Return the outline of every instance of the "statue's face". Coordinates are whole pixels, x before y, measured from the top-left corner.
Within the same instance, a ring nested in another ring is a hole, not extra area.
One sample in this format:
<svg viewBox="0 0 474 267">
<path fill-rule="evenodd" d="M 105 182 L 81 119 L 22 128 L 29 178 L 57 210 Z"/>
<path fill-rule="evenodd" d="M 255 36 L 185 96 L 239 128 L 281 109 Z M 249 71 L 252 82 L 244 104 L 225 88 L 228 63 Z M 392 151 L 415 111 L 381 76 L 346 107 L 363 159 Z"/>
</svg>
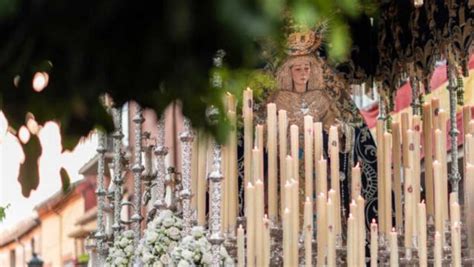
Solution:
<svg viewBox="0 0 474 267">
<path fill-rule="evenodd" d="M 301 60 L 296 61 L 291 68 L 291 71 L 292 79 L 294 83 L 295 87 L 307 86 L 306 85 L 309 79 L 310 75 L 311 68 L 310 63 L 308 60 L 301 59 Z"/>
</svg>

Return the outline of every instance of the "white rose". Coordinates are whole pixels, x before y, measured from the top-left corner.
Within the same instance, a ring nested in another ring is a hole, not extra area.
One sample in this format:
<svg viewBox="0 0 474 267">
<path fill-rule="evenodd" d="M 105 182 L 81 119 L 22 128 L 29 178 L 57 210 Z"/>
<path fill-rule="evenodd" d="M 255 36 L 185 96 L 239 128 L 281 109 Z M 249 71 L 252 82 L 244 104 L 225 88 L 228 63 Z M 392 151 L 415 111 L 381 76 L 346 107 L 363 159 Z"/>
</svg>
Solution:
<svg viewBox="0 0 474 267">
<path fill-rule="evenodd" d="M 194 262 L 198 262 L 201 261 L 202 257 L 201 253 L 195 252 L 193 256 L 193 260 Z"/>
<path fill-rule="evenodd" d="M 169 217 L 170 218 L 165 218 L 163 221 L 163 226 L 168 228 L 169 227 L 173 226 L 175 222 L 175 220 L 173 218 Z"/>
<path fill-rule="evenodd" d="M 180 238 L 181 232 L 178 228 L 174 227 L 170 227 L 172 228 L 169 228 L 167 232 L 168 232 L 168 236 L 172 239 L 175 240 L 179 240 Z"/>
<path fill-rule="evenodd" d="M 120 250 L 117 250 L 114 254 L 114 256 L 119 257 L 125 257 L 126 256 L 124 252 Z"/>
<path fill-rule="evenodd" d="M 177 242 L 173 241 L 171 242 L 170 242 L 169 246 L 169 250 L 171 250 L 175 248 L 178 244 Z"/>
<path fill-rule="evenodd" d="M 193 253 L 190 251 L 186 250 L 182 252 L 181 255 L 185 260 L 191 261 L 193 258 Z"/>
<path fill-rule="evenodd" d="M 153 259 L 153 255 L 147 252 L 144 252 L 142 255 L 142 260 L 146 263 L 152 260 Z"/>
<path fill-rule="evenodd" d="M 191 228 L 191 235 L 196 238 L 199 238 L 203 236 L 205 231 L 204 232 L 204 228 L 199 226 L 198 226 Z"/>
<path fill-rule="evenodd" d="M 121 257 L 116 257 L 114 261 L 114 265 L 120 266 L 123 262 L 125 260 Z"/>
<path fill-rule="evenodd" d="M 128 254 L 132 254 L 134 250 L 133 246 L 131 245 L 127 245 L 129 246 L 125 247 L 124 251 Z"/>
<path fill-rule="evenodd" d="M 148 232 L 150 233 L 146 236 L 146 240 L 148 244 L 150 244 L 156 242 L 157 238 L 158 238 L 158 234 L 155 232 Z"/>
<path fill-rule="evenodd" d="M 164 253 L 166 254 L 163 254 L 160 258 L 160 262 L 164 264 L 165 265 L 170 264 L 171 260 L 169 256 L 167 255 L 169 254 Z"/>
<path fill-rule="evenodd" d="M 190 263 L 184 260 L 180 260 L 178 263 L 177 267 L 187 267 L 192 265 L 188 264 Z"/>
<path fill-rule="evenodd" d="M 205 238 L 200 238 L 197 242 L 199 247 L 200 247 L 201 250 L 205 250 L 206 251 L 211 249 L 211 245 L 207 239 Z"/>
<path fill-rule="evenodd" d="M 205 265 L 208 264 L 206 265 L 210 265 L 212 262 L 212 255 L 209 253 L 204 253 L 202 256 L 201 263 Z"/>
<path fill-rule="evenodd" d="M 183 227 L 183 223 L 181 219 L 177 218 L 174 224 L 174 226 L 180 229 L 184 228 Z"/>
<path fill-rule="evenodd" d="M 120 240 L 118 245 L 122 248 L 126 247 L 128 245 L 129 241 L 127 238 L 123 237 L 120 239 Z"/>
</svg>

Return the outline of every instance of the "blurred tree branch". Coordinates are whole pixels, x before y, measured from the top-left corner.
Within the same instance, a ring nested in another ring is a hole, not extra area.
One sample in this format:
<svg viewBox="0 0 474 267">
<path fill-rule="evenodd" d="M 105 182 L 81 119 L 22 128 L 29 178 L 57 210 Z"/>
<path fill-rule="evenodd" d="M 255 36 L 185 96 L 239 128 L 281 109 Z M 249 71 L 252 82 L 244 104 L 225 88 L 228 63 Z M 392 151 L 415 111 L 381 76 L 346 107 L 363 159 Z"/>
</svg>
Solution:
<svg viewBox="0 0 474 267">
<path fill-rule="evenodd" d="M 111 120 L 98 97 L 107 92 L 118 105 L 130 100 L 135 100 L 143 106 L 152 108 L 159 114 L 172 102 L 179 99 L 182 103 L 184 115 L 190 118 L 195 127 L 204 128 L 222 141 L 227 128 L 209 124 L 204 119 L 206 107 L 210 105 L 221 107 L 222 91 L 210 86 L 213 55 L 219 49 L 224 49 L 227 55 L 225 59 L 228 71 L 256 69 L 262 62 L 256 41 L 264 37 L 282 41 L 283 13 L 289 10 L 298 22 L 312 23 L 328 18 L 330 31 L 326 40 L 328 55 L 339 61 L 348 55 L 350 43 L 347 20 L 365 12 L 367 0 L 356 1 L 352 0 L 336 1 L 331 0 L 253 1 L 218 0 L 212 1 L 189 1 L 185 0 L 136 2 L 123 0 L 107 1 L 2 0 L 0 4 L 0 88 L 0 107 L 12 127 L 16 129 L 25 124 L 25 115 L 30 111 L 40 124 L 52 119 L 60 124 L 64 149 L 72 149 L 80 138 L 97 127 L 107 130 L 112 128 Z M 38 185 L 37 157 L 39 146 L 27 143 L 24 147 L 26 158 L 19 175 L 25 196 Z M 33 91 L 32 81 L 36 72 L 46 72 L 50 78 L 45 89 L 40 92 Z"/>
</svg>

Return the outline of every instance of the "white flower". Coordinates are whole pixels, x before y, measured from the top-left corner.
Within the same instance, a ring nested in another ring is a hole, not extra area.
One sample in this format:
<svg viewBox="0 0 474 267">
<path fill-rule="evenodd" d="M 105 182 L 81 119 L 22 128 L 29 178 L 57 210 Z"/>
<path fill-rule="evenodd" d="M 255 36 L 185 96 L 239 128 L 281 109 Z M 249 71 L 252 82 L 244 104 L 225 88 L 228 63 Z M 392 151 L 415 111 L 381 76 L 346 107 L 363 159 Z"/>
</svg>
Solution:
<svg viewBox="0 0 474 267">
<path fill-rule="evenodd" d="M 146 242 L 150 244 L 150 243 L 154 243 L 157 239 L 158 238 L 158 234 L 156 232 L 152 231 L 151 231 L 147 233 L 146 238 Z"/>
<path fill-rule="evenodd" d="M 201 263 L 205 265 L 207 264 L 208 265 L 212 263 L 212 257 L 211 253 L 204 253 L 202 256 Z"/>
<path fill-rule="evenodd" d="M 169 227 L 173 226 L 175 222 L 175 220 L 171 217 L 167 217 L 169 218 L 165 218 L 162 223 L 163 225 L 164 226 L 168 228 Z"/>
<path fill-rule="evenodd" d="M 169 254 L 163 254 L 160 258 L 160 262 L 165 265 L 167 265 L 171 263 L 171 260 L 169 256 L 167 255 Z"/>
<path fill-rule="evenodd" d="M 178 263 L 177 267 L 188 267 L 192 265 L 188 264 L 190 263 L 184 260 L 180 260 Z"/>
<path fill-rule="evenodd" d="M 128 245 L 129 241 L 126 237 L 122 237 L 119 242 L 119 246 L 122 248 L 124 248 Z"/>
<path fill-rule="evenodd" d="M 190 261 L 193 259 L 193 253 L 190 251 L 186 250 L 182 252 L 181 255 L 185 260 Z"/>
<path fill-rule="evenodd" d="M 133 253 L 134 251 L 134 249 L 132 245 L 128 245 L 128 246 L 124 248 L 124 251 L 129 255 Z"/>
<path fill-rule="evenodd" d="M 196 238 L 200 238 L 200 237 L 204 236 L 205 230 L 204 232 L 204 228 L 200 226 L 196 226 L 191 229 L 191 235 Z"/>
<path fill-rule="evenodd" d="M 167 233 L 172 240 L 179 240 L 181 236 L 181 232 L 178 228 L 174 227 L 170 227 L 167 231 Z"/>
<path fill-rule="evenodd" d="M 114 264 L 118 266 L 123 265 L 121 264 L 126 264 L 126 260 L 124 258 L 120 257 L 116 257 L 114 261 Z"/>
<path fill-rule="evenodd" d="M 194 252 L 193 258 L 194 262 L 198 262 L 202 259 L 202 255 L 198 252 Z"/>
<path fill-rule="evenodd" d="M 134 235 L 134 232 L 131 230 L 126 230 L 128 231 L 124 231 L 122 235 L 126 238 L 129 239 L 133 239 Z"/>
<path fill-rule="evenodd" d="M 148 262 L 152 260 L 154 258 L 153 255 L 147 252 L 144 252 L 142 255 L 142 259 L 144 262 Z"/>
</svg>

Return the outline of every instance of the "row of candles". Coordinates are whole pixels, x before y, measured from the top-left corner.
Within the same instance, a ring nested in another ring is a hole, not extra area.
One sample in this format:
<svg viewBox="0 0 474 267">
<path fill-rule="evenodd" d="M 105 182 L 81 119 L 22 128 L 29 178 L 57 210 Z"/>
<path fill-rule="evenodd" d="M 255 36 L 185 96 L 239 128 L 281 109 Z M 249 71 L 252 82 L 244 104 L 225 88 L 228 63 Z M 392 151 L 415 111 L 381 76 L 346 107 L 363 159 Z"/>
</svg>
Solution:
<svg viewBox="0 0 474 267">
<path fill-rule="evenodd" d="M 237 234 L 238 260 L 242 267 L 245 261 L 248 266 L 267 266 L 270 261 L 270 226 L 280 224 L 283 231 L 283 253 L 285 266 L 295 266 L 298 262 L 298 243 L 300 233 L 304 235 L 305 261 L 309 267 L 312 263 L 313 213 L 316 209 L 317 262 L 331 266 L 336 264 L 335 242 L 342 234 L 342 221 L 347 219 L 347 261 L 353 266 L 363 266 L 365 259 L 365 227 L 364 200 L 361 194 L 361 170 L 358 165 L 352 168 L 350 212 L 348 218 L 341 218 L 340 182 L 338 160 L 331 160 L 329 166 L 323 156 L 323 125 L 319 122 L 314 122 L 311 116 L 304 116 L 304 193 L 302 198 L 300 191 L 299 128 L 295 125 L 288 126 L 286 110 L 277 111 L 274 103 L 267 104 L 266 128 L 262 125 L 254 126 L 252 90 L 246 89 L 243 96 L 242 109 L 244 128 L 244 170 L 246 227 L 236 227 L 239 208 L 237 172 L 236 100 L 231 94 L 227 96 L 227 113 L 232 129 L 227 143 L 223 148 L 223 170 L 224 175 L 222 209 L 224 232 L 231 236 Z M 402 113 L 400 121 L 392 122 L 391 132 L 384 131 L 384 121 L 378 121 L 376 130 L 378 169 L 378 225 L 374 220 L 370 227 L 371 262 L 376 266 L 379 234 L 390 240 L 391 262 L 398 261 L 397 231 L 403 231 L 405 249 L 417 249 L 421 265 L 427 262 L 426 218 L 434 218 L 436 231 L 434 252 L 435 260 L 442 258 L 442 249 L 447 222 L 451 221 L 453 263 L 460 263 L 460 215 L 457 192 L 452 193 L 448 201 L 448 178 L 446 144 L 448 113 L 439 108 L 439 100 L 434 99 L 423 106 L 423 117 Z M 193 154 L 195 162 L 196 190 L 195 206 L 199 224 L 205 225 L 206 185 L 199 177 L 199 173 L 205 173 L 206 159 L 206 144 L 200 139 L 194 144 L 197 152 Z M 470 173 L 474 173 L 474 156 L 469 156 L 474 149 L 474 138 L 466 131 L 467 135 L 465 139 L 465 181 Z M 335 159 L 339 157 L 338 128 L 334 126 L 329 129 L 328 158 Z M 425 178 L 424 182 L 425 200 L 421 201 L 421 154 L 425 157 Z M 266 129 L 267 174 L 264 178 L 264 131 Z M 464 112 L 465 122 L 470 122 L 470 109 L 466 108 Z M 302 225 L 300 221 L 300 205 L 304 203 Z M 392 210 L 392 191 L 396 208 Z M 469 125 L 474 126 L 474 122 L 464 124 L 467 130 Z M 391 223 L 395 214 L 395 226 Z M 244 229 L 246 233 L 246 242 L 244 242 Z"/>
</svg>

